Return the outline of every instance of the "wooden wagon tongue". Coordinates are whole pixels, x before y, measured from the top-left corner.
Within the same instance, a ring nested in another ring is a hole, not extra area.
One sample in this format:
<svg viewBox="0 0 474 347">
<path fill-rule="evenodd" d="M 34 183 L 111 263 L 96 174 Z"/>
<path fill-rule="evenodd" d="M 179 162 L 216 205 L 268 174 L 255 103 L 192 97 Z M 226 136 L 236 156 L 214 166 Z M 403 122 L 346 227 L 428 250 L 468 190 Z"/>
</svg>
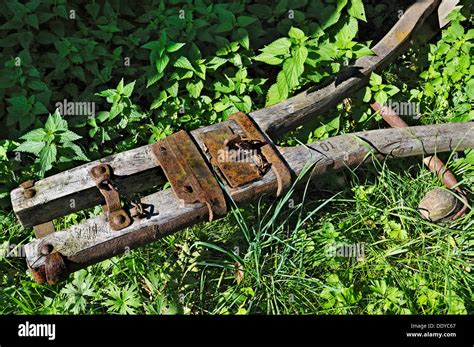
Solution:
<svg viewBox="0 0 474 347">
<path fill-rule="evenodd" d="M 275 146 L 271 140 L 308 121 L 312 115 L 326 111 L 366 83 L 371 72 L 387 63 L 404 49 L 409 41 L 439 4 L 439 0 L 417 2 L 409 8 L 387 35 L 373 48 L 375 55 L 357 60 L 352 68 L 344 71 L 321 89 L 312 88 L 281 103 L 246 115 L 242 113 L 235 114 L 227 121 L 188 132 L 180 131 L 154 144 L 141 147 L 83 165 L 36 182 L 27 182 L 10 193 L 14 211 L 23 226 L 34 227 L 37 238 L 26 245 L 25 249 L 28 266 L 38 282 L 53 284 L 67 278 L 69 273 L 151 242 L 205 219 L 211 220 L 226 214 L 231 203 L 242 204 L 258 198 L 265 194 L 279 196 L 291 185 L 292 180 L 312 165 L 314 175 L 360 164 L 373 158 L 403 157 L 474 148 L 474 124 L 457 123 L 370 131 L 338 136 L 303 146 L 285 148 Z M 51 220 L 103 203 L 104 214 L 56 232 Z M 428 39 L 437 31 L 425 23 L 419 32 L 430 33 L 422 39 Z M 159 190 L 168 179 L 171 188 Z"/>
</svg>

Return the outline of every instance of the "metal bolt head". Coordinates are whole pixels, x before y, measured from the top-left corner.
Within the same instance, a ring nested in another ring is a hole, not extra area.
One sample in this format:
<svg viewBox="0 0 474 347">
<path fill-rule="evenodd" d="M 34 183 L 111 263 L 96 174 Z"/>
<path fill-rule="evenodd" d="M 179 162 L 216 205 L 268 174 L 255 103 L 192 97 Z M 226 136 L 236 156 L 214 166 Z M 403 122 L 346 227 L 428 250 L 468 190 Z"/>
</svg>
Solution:
<svg viewBox="0 0 474 347">
<path fill-rule="evenodd" d="M 28 197 L 28 199 L 33 197 L 37 194 L 36 193 L 35 189 L 31 188 L 24 190 L 23 194 L 27 199 Z"/>
<path fill-rule="evenodd" d="M 93 167 L 90 172 L 91 174 L 94 178 L 104 180 L 110 177 L 110 167 L 106 164 L 100 164 Z"/>
<path fill-rule="evenodd" d="M 122 224 L 126 221 L 126 217 L 122 214 L 117 214 L 113 216 L 113 223 L 117 225 L 121 225 Z"/>
<path fill-rule="evenodd" d="M 54 247 L 53 245 L 49 244 L 45 244 L 41 247 L 40 252 L 43 255 L 49 255 L 53 251 Z"/>
</svg>

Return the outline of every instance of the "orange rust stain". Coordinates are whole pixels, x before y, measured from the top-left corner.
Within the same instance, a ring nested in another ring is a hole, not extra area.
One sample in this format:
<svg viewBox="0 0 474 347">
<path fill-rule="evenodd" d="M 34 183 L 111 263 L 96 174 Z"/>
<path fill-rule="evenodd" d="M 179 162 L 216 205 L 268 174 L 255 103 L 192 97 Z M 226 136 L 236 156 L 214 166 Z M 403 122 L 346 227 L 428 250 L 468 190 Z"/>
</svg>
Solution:
<svg viewBox="0 0 474 347">
<path fill-rule="evenodd" d="M 408 32 L 402 31 L 397 31 L 395 32 L 395 36 L 397 40 L 397 41 L 401 43 L 401 42 L 405 41 L 408 35 Z"/>
</svg>

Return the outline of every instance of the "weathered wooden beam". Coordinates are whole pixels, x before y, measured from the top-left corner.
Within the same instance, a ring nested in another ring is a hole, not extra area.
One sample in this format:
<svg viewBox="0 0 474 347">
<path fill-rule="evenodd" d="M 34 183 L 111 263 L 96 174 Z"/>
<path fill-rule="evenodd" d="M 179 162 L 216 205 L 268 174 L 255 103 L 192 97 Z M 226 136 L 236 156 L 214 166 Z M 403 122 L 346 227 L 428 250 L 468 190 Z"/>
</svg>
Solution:
<svg viewBox="0 0 474 347">
<path fill-rule="evenodd" d="M 113 155 L 46 178 L 37 182 L 34 188 L 36 194 L 32 197 L 25 196 L 21 187 L 10 192 L 13 209 L 22 225 L 28 227 L 44 223 L 65 215 L 104 203 L 103 198 L 89 174 L 91 168 L 99 163 L 107 163 L 113 167 L 121 193 L 127 197 L 155 188 L 164 182 L 164 177 L 156 162 L 150 154 L 150 146 L 145 146 Z M 253 112 L 249 114 L 261 129 L 274 138 L 310 120 L 314 115 L 325 112 L 364 85 L 373 70 L 381 67 L 404 49 L 409 38 L 424 21 L 426 17 L 438 4 L 439 0 L 422 0 L 412 5 L 390 31 L 373 49 L 375 55 L 357 60 L 354 66 L 349 68 L 330 80 L 327 86 L 317 90 L 313 87 L 306 91 L 276 105 Z M 194 137 L 203 149 L 198 133 L 212 129 L 220 124 L 191 131 Z M 359 71 L 357 76 L 346 75 L 355 71 Z M 230 121 L 223 125 L 231 125 Z"/>
<path fill-rule="evenodd" d="M 119 231 L 113 231 L 103 215 L 90 219 L 66 229 L 48 235 L 41 239 L 36 239 L 25 246 L 27 261 L 31 269 L 37 269 L 44 265 L 45 257 L 40 251 L 46 245 L 66 257 L 70 272 L 119 254 L 129 249 L 147 244 L 192 224 L 205 220 L 208 216 L 208 208 L 203 203 L 181 205 L 169 188 L 142 198 L 143 204 L 149 207 L 150 212 L 146 219 L 137 220 L 128 227 Z M 306 165 L 314 164 L 313 174 L 316 175 L 370 161 L 372 155 L 383 158 L 404 157 L 437 153 L 474 148 L 474 123 L 455 123 L 395 129 L 376 130 L 338 136 L 303 146 L 278 148 L 295 176 L 300 174 Z M 262 179 L 235 189 L 228 189 L 228 193 L 237 204 L 244 204 L 265 194 L 274 194 L 276 177 L 271 169 Z"/>
<path fill-rule="evenodd" d="M 106 163 L 112 166 L 120 192 L 126 197 L 130 197 L 137 193 L 143 192 L 156 187 L 164 182 L 161 170 L 151 158 L 150 153 L 150 146 L 144 146 L 114 155 L 76 167 L 41 180 L 36 182 L 33 188 L 35 192 L 34 196 L 30 197 L 25 196 L 23 188 L 14 189 L 11 193 L 11 200 L 14 212 L 23 226 L 28 227 L 47 222 L 59 217 L 103 203 L 104 199 L 97 188 L 94 180 L 90 174 L 90 170 L 99 163 Z"/>
<path fill-rule="evenodd" d="M 322 87 L 315 86 L 291 98 L 269 107 L 251 112 L 250 115 L 263 131 L 274 139 L 307 122 L 316 115 L 325 113 L 366 84 L 372 72 L 383 67 L 407 48 L 409 41 L 423 24 L 427 18 L 439 4 L 439 0 L 425 0 L 418 1 L 409 8 L 400 19 L 384 37 L 383 39 L 372 48 L 374 55 L 360 58 L 351 66 L 344 69 L 336 76 L 326 81 Z M 427 30 L 421 30 L 426 36 Z"/>
</svg>

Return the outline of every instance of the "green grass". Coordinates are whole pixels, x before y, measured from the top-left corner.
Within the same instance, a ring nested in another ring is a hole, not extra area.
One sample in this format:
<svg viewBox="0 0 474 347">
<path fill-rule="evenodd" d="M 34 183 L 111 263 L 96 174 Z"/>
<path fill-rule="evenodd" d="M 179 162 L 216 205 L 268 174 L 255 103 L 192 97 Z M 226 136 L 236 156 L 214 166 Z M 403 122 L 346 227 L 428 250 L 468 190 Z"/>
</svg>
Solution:
<svg viewBox="0 0 474 347">
<path fill-rule="evenodd" d="M 323 178 L 318 185 L 305 185 L 276 201 L 263 200 L 248 208 L 235 210 L 225 220 L 202 224 L 173 235 L 152 245 L 106 261 L 75 273 L 67 283 L 50 287 L 36 284 L 25 273 L 23 261 L 1 258 L 3 288 L 1 299 L 3 313 L 174 313 L 229 314 L 258 313 L 285 314 L 417 313 L 422 314 L 461 314 L 473 311 L 472 248 L 473 233 L 472 210 L 464 219 L 444 225 L 434 224 L 421 219 L 417 211 L 417 204 L 426 191 L 440 185 L 435 176 L 420 166 L 418 158 L 407 171 L 405 162 L 397 161 L 392 163 L 378 162 L 356 172 L 335 173 Z M 364 243 L 364 258 L 360 259 L 330 256 L 328 249 L 335 242 L 341 244 Z M 470 173 L 466 178 L 472 180 L 473 167 L 464 165 L 456 169 L 456 173 Z M 19 237 L 21 230 L 15 226 L 10 231 L 10 235 Z"/>
</svg>

